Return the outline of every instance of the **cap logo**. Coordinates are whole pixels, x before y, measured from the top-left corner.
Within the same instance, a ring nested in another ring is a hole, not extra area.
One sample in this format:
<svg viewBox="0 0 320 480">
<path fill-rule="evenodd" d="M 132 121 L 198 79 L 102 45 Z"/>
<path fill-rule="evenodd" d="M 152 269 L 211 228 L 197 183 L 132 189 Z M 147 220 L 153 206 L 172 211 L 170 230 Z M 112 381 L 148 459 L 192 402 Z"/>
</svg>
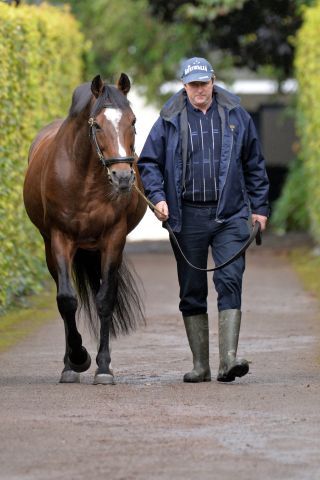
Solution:
<svg viewBox="0 0 320 480">
<path fill-rule="evenodd" d="M 203 65 L 196 65 L 194 66 L 188 65 L 188 67 L 184 70 L 184 74 L 185 76 L 189 74 L 191 72 L 195 70 L 208 71 L 207 66 Z"/>
<path fill-rule="evenodd" d="M 214 71 L 211 65 L 206 59 L 194 57 L 189 59 L 185 60 L 181 67 L 180 74 L 181 81 L 185 84 L 196 81 L 199 82 L 208 82 L 213 76 Z"/>
</svg>

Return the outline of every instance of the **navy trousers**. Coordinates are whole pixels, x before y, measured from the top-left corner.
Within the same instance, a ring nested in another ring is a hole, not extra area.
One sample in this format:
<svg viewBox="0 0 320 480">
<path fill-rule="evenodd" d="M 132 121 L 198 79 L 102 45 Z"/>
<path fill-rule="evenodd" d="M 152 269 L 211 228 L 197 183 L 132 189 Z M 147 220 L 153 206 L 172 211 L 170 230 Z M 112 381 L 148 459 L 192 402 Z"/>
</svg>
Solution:
<svg viewBox="0 0 320 480">
<path fill-rule="evenodd" d="M 182 229 L 176 236 L 183 252 L 191 263 L 202 268 L 207 268 L 208 253 L 211 252 L 215 265 L 223 263 L 236 253 L 250 236 L 247 218 L 238 218 L 222 223 L 215 222 L 216 212 L 216 207 L 183 205 L 182 218 Z M 177 263 L 178 278 L 180 287 L 180 301 L 179 308 L 184 316 L 188 316 L 207 313 L 207 304 L 208 288 L 207 273 L 195 270 L 186 263 L 178 249 L 171 240 L 172 246 Z M 242 280 L 245 267 L 245 257 L 244 255 L 229 265 L 213 273 L 213 280 L 217 294 L 218 311 L 229 309 L 241 309 Z"/>
</svg>

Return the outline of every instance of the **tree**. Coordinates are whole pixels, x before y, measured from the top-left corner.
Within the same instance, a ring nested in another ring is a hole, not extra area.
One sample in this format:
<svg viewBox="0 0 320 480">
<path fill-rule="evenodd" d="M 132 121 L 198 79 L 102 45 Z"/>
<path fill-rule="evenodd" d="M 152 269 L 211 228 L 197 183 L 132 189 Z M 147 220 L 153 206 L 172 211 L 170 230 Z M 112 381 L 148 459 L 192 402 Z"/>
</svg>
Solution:
<svg viewBox="0 0 320 480">
<path fill-rule="evenodd" d="M 160 22 L 153 16 L 147 0 L 137 0 L 133 1 L 121 0 L 97 0 L 90 2 L 83 0 L 71 0 L 70 2 L 73 12 L 79 20 L 87 39 L 91 42 L 92 46 L 87 62 L 87 77 L 100 73 L 107 80 L 114 81 L 121 71 L 128 73 L 136 84 L 144 86 L 144 93 L 149 100 L 158 100 L 159 94 L 159 87 L 166 81 L 176 78 L 177 68 L 181 59 L 190 51 L 197 32 L 197 27 L 192 25 L 187 29 L 185 24 Z"/>
<path fill-rule="evenodd" d="M 304 4 L 312 3 L 312 0 L 302 2 L 302 0 L 199 0 L 191 2 L 187 0 L 182 1 L 149 0 L 152 11 L 161 20 L 172 23 L 188 21 L 197 26 L 206 48 L 209 52 L 213 50 L 221 50 L 232 56 L 233 64 L 238 67 L 247 67 L 251 70 L 257 71 L 264 66 L 273 67 L 273 73 L 280 81 L 291 76 L 293 72 L 294 44 L 293 39 L 302 22 L 301 7 Z"/>
<path fill-rule="evenodd" d="M 90 2 L 83 0 L 68 0 L 73 12 L 82 24 L 82 29 L 92 47 L 86 59 L 88 79 L 98 73 L 112 82 L 121 70 L 127 72 L 136 84 L 144 87 L 144 93 L 149 100 L 160 100 L 159 88 L 164 82 L 177 78 L 180 61 L 189 56 L 199 55 L 208 57 L 219 73 L 219 78 L 228 80 L 227 74 L 232 66 L 243 67 L 259 72 L 262 67 L 268 67 L 268 73 L 280 81 L 292 75 L 294 48 L 293 38 L 301 23 L 301 6 L 313 0 L 118 0 L 97 0 Z M 55 4 L 63 4 L 68 2 L 62 0 L 54 0 Z"/>
</svg>

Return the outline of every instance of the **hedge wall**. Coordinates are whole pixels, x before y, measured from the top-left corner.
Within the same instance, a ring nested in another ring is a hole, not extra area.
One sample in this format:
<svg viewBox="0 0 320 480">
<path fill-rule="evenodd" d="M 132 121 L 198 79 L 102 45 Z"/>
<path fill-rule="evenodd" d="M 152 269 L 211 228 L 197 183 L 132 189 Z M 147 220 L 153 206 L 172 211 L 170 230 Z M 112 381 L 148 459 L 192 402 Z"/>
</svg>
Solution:
<svg viewBox="0 0 320 480">
<path fill-rule="evenodd" d="M 320 242 L 320 84 L 319 80 L 320 62 L 320 44 L 319 40 L 320 10 L 320 3 L 318 0 L 314 6 L 305 9 L 303 25 L 298 34 L 296 48 L 296 75 L 299 85 L 297 119 L 298 130 L 301 141 L 301 152 L 300 156 L 303 161 L 307 177 L 307 199 L 306 197 L 307 208 L 310 214 L 311 227 L 311 232 L 318 243 Z"/>
<path fill-rule="evenodd" d="M 40 236 L 27 217 L 23 206 L 22 191 L 24 175 L 27 163 L 28 150 L 34 136 L 41 127 L 55 118 L 65 116 L 70 102 L 72 89 L 82 81 L 82 56 L 85 45 L 84 39 L 75 20 L 66 9 L 61 10 L 48 5 L 36 6 L 22 6 L 16 8 L 0 3 L 0 191 L 0 313 L 13 301 L 14 297 L 38 288 L 45 272 L 43 246 Z"/>
</svg>

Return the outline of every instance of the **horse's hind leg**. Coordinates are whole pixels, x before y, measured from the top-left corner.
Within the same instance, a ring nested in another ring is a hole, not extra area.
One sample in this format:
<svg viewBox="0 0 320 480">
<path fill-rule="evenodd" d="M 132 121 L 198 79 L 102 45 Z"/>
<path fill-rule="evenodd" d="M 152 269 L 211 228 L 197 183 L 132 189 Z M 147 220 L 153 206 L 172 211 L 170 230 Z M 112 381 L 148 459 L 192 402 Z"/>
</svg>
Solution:
<svg viewBox="0 0 320 480">
<path fill-rule="evenodd" d="M 64 358 L 64 369 L 61 376 L 60 381 L 64 383 L 74 383 L 79 381 L 79 377 L 78 373 L 86 371 L 90 367 L 91 361 L 90 355 L 82 345 L 82 338 L 77 329 L 76 322 L 76 312 L 78 303 L 76 293 L 71 282 L 71 264 L 74 253 L 73 243 L 60 232 L 55 232 L 52 236 L 51 243 L 46 242 L 46 254 L 48 267 L 56 282 L 57 286 L 57 305 L 64 322 L 66 343 L 66 348 Z"/>
</svg>

